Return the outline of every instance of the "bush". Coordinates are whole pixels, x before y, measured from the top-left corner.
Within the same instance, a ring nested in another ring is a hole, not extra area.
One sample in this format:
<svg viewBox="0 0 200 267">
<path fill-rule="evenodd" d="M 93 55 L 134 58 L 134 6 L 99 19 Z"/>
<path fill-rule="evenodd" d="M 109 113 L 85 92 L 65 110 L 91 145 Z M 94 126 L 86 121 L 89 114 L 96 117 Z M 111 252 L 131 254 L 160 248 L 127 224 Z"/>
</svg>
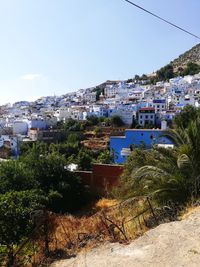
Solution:
<svg viewBox="0 0 200 267">
<path fill-rule="evenodd" d="M 115 126 L 119 127 L 124 125 L 124 123 L 120 117 L 120 116 L 115 115 L 115 117 L 114 115 L 111 119 L 111 123 Z"/>
</svg>

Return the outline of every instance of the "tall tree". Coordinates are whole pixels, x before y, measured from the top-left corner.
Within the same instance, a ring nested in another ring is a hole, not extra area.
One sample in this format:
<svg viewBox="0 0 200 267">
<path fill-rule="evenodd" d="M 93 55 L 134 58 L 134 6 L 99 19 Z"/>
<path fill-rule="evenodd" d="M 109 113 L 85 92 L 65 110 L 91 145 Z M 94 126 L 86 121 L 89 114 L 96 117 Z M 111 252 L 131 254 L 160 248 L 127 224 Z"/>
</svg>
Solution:
<svg viewBox="0 0 200 267">
<path fill-rule="evenodd" d="M 37 209 L 41 209 L 43 207 L 42 203 L 44 200 L 39 196 L 39 192 L 35 191 L 22 191 L 20 192 L 9 192 L 0 195 L 0 245 L 5 246 L 8 258 L 7 263 L 8 267 L 13 266 L 14 256 L 13 258 L 14 253 L 14 249 L 21 243 L 24 238 L 28 236 L 30 232 L 33 228 L 33 223 L 31 219 L 31 212 Z"/>
</svg>

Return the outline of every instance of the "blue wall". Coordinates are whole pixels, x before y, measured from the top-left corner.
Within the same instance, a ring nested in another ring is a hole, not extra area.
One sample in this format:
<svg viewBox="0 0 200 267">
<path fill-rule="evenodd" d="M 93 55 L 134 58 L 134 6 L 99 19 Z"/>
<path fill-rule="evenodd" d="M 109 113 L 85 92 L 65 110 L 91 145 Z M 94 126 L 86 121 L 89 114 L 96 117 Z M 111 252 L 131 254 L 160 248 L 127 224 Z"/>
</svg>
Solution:
<svg viewBox="0 0 200 267">
<path fill-rule="evenodd" d="M 125 131 L 125 136 L 115 137 L 110 137 L 110 150 L 114 157 L 114 162 L 120 164 L 124 163 L 126 160 L 126 156 L 121 156 L 121 152 L 123 148 L 130 148 L 131 145 L 140 146 L 144 143 L 146 148 L 150 148 L 155 144 L 172 144 L 172 142 L 166 138 L 164 137 L 160 137 L 160 135 L 164 132 L 161 130 L 153 130 L 145 129 L 131 130 L 131 129 Z"/>
<path fill-rule="evenodd" d="M 34 119 L 30 121 L 28 121 L 28 127 L 31 128 L 43 129 L 47 129 L 48 128 L 47 125 L 46 121 L 39 119 Z"/>
</svg>

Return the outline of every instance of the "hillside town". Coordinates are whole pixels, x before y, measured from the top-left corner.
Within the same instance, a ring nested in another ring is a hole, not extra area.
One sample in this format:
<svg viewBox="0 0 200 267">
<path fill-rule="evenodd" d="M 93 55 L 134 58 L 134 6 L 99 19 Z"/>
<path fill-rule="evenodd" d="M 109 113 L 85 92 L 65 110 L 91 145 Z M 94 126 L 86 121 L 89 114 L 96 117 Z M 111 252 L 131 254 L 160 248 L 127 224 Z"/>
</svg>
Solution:
<svg viewBox="0 0 200 267">
<path fill-rule="evenodd" d="M 199 19 L 200 1 L 166 1 L 132 0 L 110 1 L 38 1 L 0 1 L 0 24 L 1 42 L 0 87 L 2 91 L 0 105 L 0 267 L 138 267 L 198 267 L 200 259 L 200 60 L 200 23 Z"/>
<path fill-rule="evenodd" d="M 20 152 L 20 144 L 24 142 L 33 142 L 38 141 L 53 140 L 59 122 L 65 122 L 70 119 L 81 121 L 86 121 L 90 116 L 109 118 L 116 116 L 120 117 L 124 125 L 127 130 L 118 136 L 110 137 L 110 151 L 113 151 L 115 163 L 123 163 L 131 151 L 130 145 L 134 145 L 138 146 L 144 143 L 148 146 L 157 142 L 158 136 L 162 130 L 166 130 L 171 123 L 176 114 L 180 112 L 186 105 L 191 105 L 198 108 L 200 104 L 200 74 L 173 78 L 166 82 L 162 81 L 158 82 L 154 85 L 148 84 L 148 80 L 116 81 L 108 81 L 99 86 L 80 90 L 60 96 L 50 96 L 42 97 L 34 102 L 22 101 L 12 104 L 7 104 L 0 107 L 0 128 L 1 137 L 0 141 L 1 151 L 4 152 L 5 148 L 9 149 L 13 157 L 18 157 Z M 172 145 L 168 140 L 159 140 L 159 143 L 165 145 Z M 5 153 L 1 153 L 3 159 Z M 134 134 L 134 141 L 132 137 Z"/>
</svg>

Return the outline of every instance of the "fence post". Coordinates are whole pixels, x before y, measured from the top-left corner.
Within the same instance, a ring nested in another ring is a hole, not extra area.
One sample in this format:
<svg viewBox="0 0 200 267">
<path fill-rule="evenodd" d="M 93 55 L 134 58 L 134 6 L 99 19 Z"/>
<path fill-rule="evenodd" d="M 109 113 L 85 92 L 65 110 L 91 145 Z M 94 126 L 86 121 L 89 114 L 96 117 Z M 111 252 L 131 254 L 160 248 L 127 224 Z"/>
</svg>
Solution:
<svg viewBox="0 0 200 267">
<path fill-rule="evenodd" d="M 147 201 L 150 208 L 152 214 L 155 220 L 156 224 L 158 224 L 158 220 L 156 215 L 151 204 L 149 197 L 147 197 Z"/>
<path fill-rule="evenodd" d="M 44 212 L 44 217 L 45 215 L 44 222 L 44 239 L 45 251 L 45 255 L 48 256 L 49 254 L 49 233 L 48 229 L 49 231 L 48 226 L 48 213 L 45 209 Z"/>
</svg>

